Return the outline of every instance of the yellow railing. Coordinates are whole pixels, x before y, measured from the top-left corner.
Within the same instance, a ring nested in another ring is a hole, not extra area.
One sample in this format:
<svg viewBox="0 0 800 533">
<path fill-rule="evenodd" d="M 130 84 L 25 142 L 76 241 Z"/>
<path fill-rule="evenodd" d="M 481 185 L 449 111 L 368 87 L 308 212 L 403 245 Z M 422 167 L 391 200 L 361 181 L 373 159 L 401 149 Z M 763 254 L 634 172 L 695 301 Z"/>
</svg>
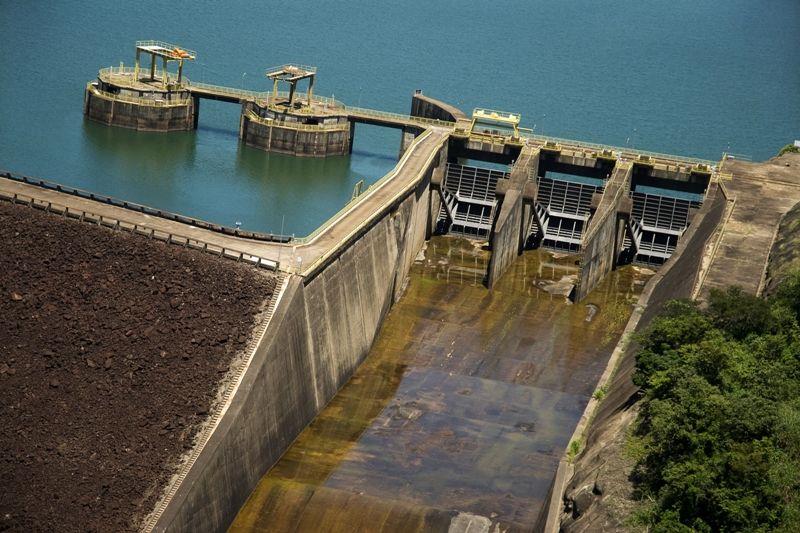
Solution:
<svg viewBox="0 0 800 533">
<path fill-rule="evenodd" d="M 171 43 L 166 42 L 157 40 L 143 40 L 141 41 L 136 41 L 136 47 L 157 46 L 165 49 L 171 51 L 179 49 L 187 53 L 191 56 L 191 59 L 195 59 L 197 56 L 197 52 L 188 48 Z"/>
</svg>

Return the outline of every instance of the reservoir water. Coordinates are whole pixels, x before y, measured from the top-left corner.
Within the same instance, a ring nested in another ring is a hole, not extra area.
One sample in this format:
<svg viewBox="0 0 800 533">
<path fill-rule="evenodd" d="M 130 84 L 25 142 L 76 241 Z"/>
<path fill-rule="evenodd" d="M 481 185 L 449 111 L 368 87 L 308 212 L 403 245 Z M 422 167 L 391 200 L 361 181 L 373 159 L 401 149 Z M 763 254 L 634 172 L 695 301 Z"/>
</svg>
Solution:
<svg viewBox="0 0 800 533">
<path fill-rule="evenodd" d="M 245 229 L 306 234 L 343 205 L 358 180 L 374 181 L 394 165 L 399 143 L 398 132 L 358 126 L 354 156 L 321 161 L 266 154 L 237 143 L 238 105 L 203 102 L 198 131 L 189 133 L 143 134 L 85 122 L 81 113 L 84 86 L 101 67 L 133 62 L 133 43 L 139 39 L 164 39 L 198 50 L 198 61 L 187 68 L 187 75 L 195 80 L 266 91 L 265 69 L 291 60 L 320 67 L 316 93 L 333 96 L 349 104 L 407 113 L 415 88 L 470 110 L 478 106 L 521 112 L 524 124 L 538 133 L 715 159 L 725 150 L 764 160 L 800 134 L 800 3 L 795 0 L 677 0 L 666 2 L 567 0 L 562 2 L 509 0 L 494 3 L 414 0 L 381 4 L 360 0 L 337 2 L 302 0 L 257 3 L 240 0 L 113 3 L 95 0 L 36 2 L 0 0 L 0 168 L 36 176 L 229 225 L 240 220 Z"/>
</svg>

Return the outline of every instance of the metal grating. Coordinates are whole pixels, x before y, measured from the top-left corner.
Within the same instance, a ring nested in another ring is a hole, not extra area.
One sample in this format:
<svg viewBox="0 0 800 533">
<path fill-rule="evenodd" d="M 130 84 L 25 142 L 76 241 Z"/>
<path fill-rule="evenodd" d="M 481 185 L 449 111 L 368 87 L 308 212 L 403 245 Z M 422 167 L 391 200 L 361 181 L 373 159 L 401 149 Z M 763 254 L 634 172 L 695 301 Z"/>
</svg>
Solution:
<svg viewBox="0 0 800 533">
<path fill-rule="evenodd" d="M 631 196 L 633 204 L 632 214 L 633 218 L 639 221 L 644 228 L 665 230 L 673 232 L 682 232 L 688 224 L 689 208 L 700 203 L 681 199 L 644 193 L 631 192 Z"/>
<path fill-rule="evenodd" d="M 498 180 L 508 178 L 509 174 L 502 171 L 455 164 L 448 164 L 442 189 L 443 203 L 439 213 L 438 222 L 440 232 L 476 238 L 487 238 L 490 232 L 497 202 L 495 196 Z"/>
<path fill-rule="evenodd" d="M 586 222 L 589 218 L 592 198 L 595 192 L 602 192 L 604 187 L 564 180 L 541 177 L 539 181 L 535 220 L 531 224 L 530 233 L 540 239 L 543 247 L 560 250 L 579 251 Z"/>
<path fill-rule="evenodd" d="M 624 241 L 623 245 L 634 262 L 649 265 L 660 265 L 670 258 L 677 246 L 678 240 L 688 226 L 690 209 L 699 207 L 703 202 L 646 193 L 631 191 L 630 195 L 633 203 L 629 232 Z"/>
</svg>

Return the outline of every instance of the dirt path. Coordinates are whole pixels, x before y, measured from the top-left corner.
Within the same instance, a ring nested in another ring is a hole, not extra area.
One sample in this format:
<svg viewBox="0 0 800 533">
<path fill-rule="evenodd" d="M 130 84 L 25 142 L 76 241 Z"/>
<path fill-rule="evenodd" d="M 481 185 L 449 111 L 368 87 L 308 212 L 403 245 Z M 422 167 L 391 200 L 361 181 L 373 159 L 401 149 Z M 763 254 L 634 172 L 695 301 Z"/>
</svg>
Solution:
<svg viewBox="0 0 800 533">
<path fill-rule="evenodd" d="M 274 279 L 257 269 L 199 253 L 0 202 L 0 466 L 0 531 L 134 531 L 151 508 L 181 455 L 188 450 L 234 357 L 244 348 L 256 316 L 274 289 Z"/>
</svg>

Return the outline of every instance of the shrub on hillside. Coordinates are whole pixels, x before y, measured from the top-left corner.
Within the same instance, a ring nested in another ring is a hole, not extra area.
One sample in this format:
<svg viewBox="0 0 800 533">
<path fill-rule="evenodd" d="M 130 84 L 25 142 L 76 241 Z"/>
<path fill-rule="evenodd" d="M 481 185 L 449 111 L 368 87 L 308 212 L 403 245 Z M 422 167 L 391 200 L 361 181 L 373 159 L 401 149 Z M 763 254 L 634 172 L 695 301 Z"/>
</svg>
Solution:
<svg viewBox="0 0 800 533">
<path fill-rule="evenodd" d="M 641 499 L 653 502 L 637 518 L 654 531 L 800 531 L 800 333 L 798 318 L 800 311 L 800 273 L 792 274 L 769 301 L 750 296 L 737 289 L 713 292 L 704 311 L 692 302 L 674 301 L 641 337 L 634 382 L 642 388 L 645 395 L 636 428 L 637 438 L 642 440 L 643 452 L 634 472 L 634 482 Z"/>
</svg>

